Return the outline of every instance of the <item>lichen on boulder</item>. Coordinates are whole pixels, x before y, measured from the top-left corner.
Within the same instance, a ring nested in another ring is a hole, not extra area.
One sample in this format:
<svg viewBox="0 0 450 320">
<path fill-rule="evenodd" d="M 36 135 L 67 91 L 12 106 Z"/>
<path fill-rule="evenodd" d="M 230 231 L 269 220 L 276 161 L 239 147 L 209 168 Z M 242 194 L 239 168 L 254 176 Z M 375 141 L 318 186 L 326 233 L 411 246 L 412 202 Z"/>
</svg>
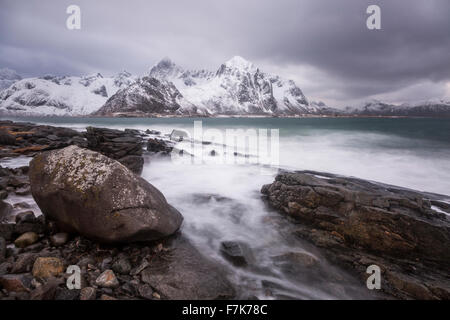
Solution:
<svg viewBox="0 0 450 320">
<path fill-rule="evenodd" d="M 180 227 L 183 217 L 176 209 L 169 205 L 161 192 L 148 182 L 132 172 L 120 163 L 99 153 L 75 146 L 70 146 L 63 149 L 45 152 L 35 156 L 31 162 L 29 171 L 32 195 L 43 213 L 48 219 L 56 221 L 60 228 L 69 232 L 77 232 L 85 236 L 98 241 L 111 243 L 116 242 L 149 241 L 159 239 L 175 233 Z"/>
</svg>

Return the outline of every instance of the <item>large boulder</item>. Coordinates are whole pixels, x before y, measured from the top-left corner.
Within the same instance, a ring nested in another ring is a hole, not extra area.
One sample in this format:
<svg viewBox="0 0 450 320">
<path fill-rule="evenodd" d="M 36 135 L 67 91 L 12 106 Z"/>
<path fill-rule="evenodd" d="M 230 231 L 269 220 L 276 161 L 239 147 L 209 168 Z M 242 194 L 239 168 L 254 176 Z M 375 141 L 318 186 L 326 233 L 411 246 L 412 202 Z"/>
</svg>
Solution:
<svg viewBox="0 0 450 320">
<path fill-rule="evenodd" d="M 117 242 L 150 241 L 165 237 L 176 232 L 182 223 L 183 217 L 176 209 L 169 205 L 161 192 L 145 180 L 133 173 L 120 163 L 99 153 L 73 146 L 62 149 L 46 152 L 36 155 L 31 162 L 29 171 L 32 195 L 43 213 L 48 219 L 56 221 L 61 229 L 68 232 L 77 232 L 89 238 L 102 242 L 112 243 Z"/>
</svg>

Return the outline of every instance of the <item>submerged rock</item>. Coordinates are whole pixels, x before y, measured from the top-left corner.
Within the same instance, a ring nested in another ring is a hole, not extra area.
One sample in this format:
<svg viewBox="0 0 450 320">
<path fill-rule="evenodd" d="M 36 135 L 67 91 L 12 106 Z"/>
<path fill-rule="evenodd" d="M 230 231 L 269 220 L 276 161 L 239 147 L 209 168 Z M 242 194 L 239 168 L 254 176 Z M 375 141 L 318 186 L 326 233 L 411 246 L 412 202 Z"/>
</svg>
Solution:
<svg viewBox="0 0 450 320">
<path fill-rule="evenodd" d="M 170 243 L 165 245 L 170 249 L 159 254 L 149 262 L 149 266 L 141 274 L 142 281 L 150 285 L 156 292 L 152 293 L 155 299 L 155 293 L 166 299 L 191 299 L 195 300 L 200 299 L 229 299 L 234 297 L 235 291 L 227 279 L 225 274 L 221 267 L 203 257 L 183 236 L 178 236 L 174 239 L 170 239 Z"/>
<path fill-rule="evenodd" d="M 161 192 L 145 180 L 134 174 L 118 162 L 99 153 L 73 146 L 64 149 L 41 153 L 30 162 L 30 176 L 32 195 L 46 218 L 56 221 L 61 230 L 69 232 L 77 232 L 89 238 L 103 242 L 111 242 L 150 241 L 171 235 L 179 229 L 183 219 L 182 215 L 174 208 L 169 205 Z"/>
<path fill-rule="evenodd" d="M 243 243 L 234 241 L 225 241 L 221 243 L 220 251 L 222 255 L 234 265 L 242 267 L 247 265 L 248 263 L 246 256 L 247 256 L 249 250 L 248 246 Z"/>
</svg>

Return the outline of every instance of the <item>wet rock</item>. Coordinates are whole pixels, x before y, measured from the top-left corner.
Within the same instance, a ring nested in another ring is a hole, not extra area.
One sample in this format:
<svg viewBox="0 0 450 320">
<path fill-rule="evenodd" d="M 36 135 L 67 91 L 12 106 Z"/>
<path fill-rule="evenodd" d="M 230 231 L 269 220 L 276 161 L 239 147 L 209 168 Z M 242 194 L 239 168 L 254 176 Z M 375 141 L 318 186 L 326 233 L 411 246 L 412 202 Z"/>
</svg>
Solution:
<svg viewBox="0 0 450 320">
<path fill-rule="evenodd" d="M 11 272 L 14 273 L 19 273 L 30 272 L 35 261 L 38 256 L 36 253 L 28 252 L 19 255 L 13 265 Z"/>
<path fill-rule="evenodd" d="M 8 216 L 9 216 L 12 211 L 12 207 L 9 203 L 2 201 L 0 201 L 0 220 L 6 218 Z"/>
<path fill-rule="evenodd" d="M 113 260 L 112 257 L 107 257 L 103 259 L 100 266 L 101 270 L 105 270 L 110 268 L 112 261 Z"/>
<path fill-rule="evenodd" d="M 124 157 L 117 160 L 124 165 L 129 169 L 136 174 L 140 175 L 143 169 L 144 164 L 144 160 L 142 156 L 130 155 L 128 155 Z"/>
<path fill-rule="evenodd" d="M 131 270 L 130 274 L 133 276 L 139 275 L 141 272 L 149 266 L 149 261 L 148 263 L 147 259 L 144 259 L 140 265 L 132 270 Z"/>
<path fill-rule="evenodd" d="M 32 232 L 33 233 L 40 234 L 44 232 L 45 230 L 44 217 L 42 216 L 37 217 L 32 223 L 28 222 L 24 222 L 16 224 L 13 225 L 13 234 L 16 235 L 20 235 L 26 233 Z"/>
<path fill-rule="evenodd" d="M 38 236 L 35 232 L 27 232 L 23 234 L 14 241 L 15 246 L 19 248 L 24 248 L 28 246 L 33 244 L 38 241 L 39 237 Z"/>
<path fill-rule="evenodd" d="M 16 138 L 11 134 L 5 130 L 0 130 L 0 145 L 15 145 L 16 143 Z"/>
<path fill-rule="evenodd" d="M 319 263 L 318 259 L 314 255 L 304 252 L 288 252 L 271 258 L 273 259 L 275 265 L 281 268 L 282 271 L 287 274 L 294 275 L 300 274 L 304 273 L 306 269 L 317 268 Z"/>
<path fill-rule="evenodd" d="M 31 281 L 32 277 L 28 274 L 6 274 L 0 276 L 0 286 L 4 289 L 9 292 L 27 292 L 30 290 L 31 286 Z"/>
<path fill-rule="evenodd" d="M 161 192 L 145 180 L 137 176 L 117 162 L 98 153 L 76 147 L 71 146 L 64 149 L 39 154 L 30 162 L 30 173 L 32 194 L 44 215 L 48 218 L 57 222 L 60 229 L 69 232 L 77 232 L 89 238 L 102 242 L 149 241 L 165 237 L 172 234 L 179 229 L 183 218 L 177 210 L 168 204 Z"/>
<path fill-rule="evenodd" d="M 8 192 L 5 190 L 0 190 L 0 200 L 3 200 L 7 198 L 8 196 Z"/>
<path fill-rule="evenodd" d="M 36 218 L 33 211 L 25 211 L 17 214 L 15 218 L 16 223 L 32 223 L 34 222 Z"/>
<path fill-rule="evenodd" d="M 15 194 L 18 195 L 22 196 L 29 195 L 31 191 L 30 190 L 30 186 L 26 186 L 19 188 L 15 190 Z"/>
<path fill-rule="evenodd" d="M 117 300 L 117 299 L 111 296 L 106 294 L 102 294 L 100 298 L 100 300 Z"/>
<path fill-rule="evenodd" d="M 204 257 L 182 236 L 178 236 L 173 239 L 168 240 L 168 244 L 163 245 L 170 250 L 161 252 L 148 263 L 151 265 L 141 272 L 141 281 L 148 284 L 166 299 L 229 299 L 234 297 L 235 293 L 233 288 L 226 278 L 224 270 L 219 266 L 208 260 Z"/>
<path fill-rule="evenodd" d="M 74 289 L 70 289 L 62 287 L 63 288 L 59 287 L 56 289 L 56 293 L 54 299 L 57 300 L 76 300 L 78 299 L 80 294 L 80 290 Z"/>
<path fill-rule="evenodd" d="M 283 172 L 276 177 L 275 182 L 264 186 L 261 191 L 271 206 L 297 220 L 297 229 L 294 234 L 324 249 L 328 258 L 350 267 L 362 275 L 368 266 L 364 261 L 372 261 L 371 264 L 384 265 L 395 274 L 407 274 L 413 281 L 408 284 L 397 277 L 388 278 L 383 290 L 389 294 L 402 298 L 429 298 L 435 295 L 424 289 L 431 285 L 439 287 L 435 292 L 450 291 L 450 280 L 445 275 L 450 259 L 450 222 L 446 215 L 431 208 L 431 201 L 438 201 L 441 196 L 375 183 L 353 178 L 348 178 L 313 172 Z"/>
<path fill-rule="evenodd" d="M 120 274 L 125 275 L 130 273 L 132 267 L 128 259 L 122 258 L 118 260 L 112 265 L 112 270 L 117 273 Z"/>
<path fill-rule="evenodd" d="M 160 131 L 147 129 L 145 132 L 146 134 L 159 135 L 162 133 Z"/>
<path fill-rule="evenodd" d="M 245 266 L 249 263 L 248 262 L 246 258 L 246 252 L 248 252 L 248 246 L 242 243 L 233 241 L 226 241 L 221 243 L 220 251 L 222 255 L 234 265 L 237 266 Z"/>
<path fill-rule="evenodd" d="M 138 174 L 142 171 L 143 166 L 142 149 L 142 139 L 138 130 L 126 129 L 124 131 L 102 128 L 87 127 L 86 137 L 88 142 L 88 148 L 101 153 L 113 159 L 117 160 L 126 166 L 132 171 Z"/>
<path fill-rule="evenodd" d="M 67 233 L 56 233 L 50 237 L 50 240 L 53 245 L 57 247 L 64 245 L 69 239 L 69 234 Z"/>
<path fill-rule="evenodd" d="M 82 288 L 80 292 L 80 300 L 95 300 L 96 296 L 96 289 L 92 287 L 84 287 L 86 288 Z"/>
<path fill-rule="evenodd" d="M 60 279 L 50 278 L 47 282 L 33 290 L 30 295 L 31 300 L 54 300 L 57 290 L 59 285 L 63 283 L 64 282 Z"/>
<path fill-rule="evenodd" d="M 105 288 L 116 288 L 119 286 L 119 282 L 115 275 L 113 271 L 108 269 L 109 270 L 104 271 L 95 281 L 96 285 Z"/>
<path fill-rule="evenodd" d="M 39 278 L 48 278 L 60 275 L 64 272 L 64 262 L 60 258 L 52 257 L 40 257 L 35 260 L 32 271 L 33 276 Z"/>
<path fill-rule="evenodd" d="M 5 260 L 6 256 L 6 240 L 2 237 L 0 235 L 0 263 L 1 263 Z"/>
<path fill-rule="evenodd" d="M 172 152 L 174 146 L 170 146 L 169 143 L 168 143 L 163 140 L 150 138 L 147 143 L 147 151 L 158 153 L 168 154 Z"/>
<path fill-rule="evenodd" d="M 15 224 L 9 223 L 0 223 L 0 233 L 5 240 L 11 241 L 13 237 L 14 232 L 14 228 Z"/>
<path fill-rule="evenodd" d="M 139 286 L 138 284 L 137 290 L 139 294 L 139 296 L 145 299 L 149 300 L 153 299 L 153 291 L 151 287 L 149 285 L 145 284 L 140 284 Z"/>
<path fill-rule="evenodd" d="M 31 207 L 31 205 L 26 202 L 18 202 L 13 205 L 14 209 L 30 209 Z"/>
<path fill-rule="evenodd" d="M 4 275 L 10 273 L 9 271 L 11 270 L 12 266 L 12 264 L 8 262 L 2 262 L 4 263 L 0 263 L 0 275 Z"/>
</svg>

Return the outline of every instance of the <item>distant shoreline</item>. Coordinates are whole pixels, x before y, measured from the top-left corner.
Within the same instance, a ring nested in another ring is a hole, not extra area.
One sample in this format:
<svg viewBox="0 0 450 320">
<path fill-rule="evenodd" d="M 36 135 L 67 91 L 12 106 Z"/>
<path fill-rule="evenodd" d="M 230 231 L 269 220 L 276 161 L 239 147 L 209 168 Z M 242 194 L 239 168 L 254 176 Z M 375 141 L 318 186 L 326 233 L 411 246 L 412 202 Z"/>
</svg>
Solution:
<svg viewBox="0 0 450 320">
<path fill-rule="evenodd" d="M 368 115 L 306 115 L 284 116 L 256 115 L 217 115 L 213 116 L 191 115 L 133 115 L 129 114 L 113 115 L 57 115 L 20 115 L 0 114 L 1 117 L 24 118 L 112 118 L 147 118 L 151 119 L 162 118 L 166 119 L 169 118 L 199 118 L 218 119 L 222 118 L 226 119 L 235 118 L 242 118 L 249 119 L 253 118 L 257 119 L 261 118 L 262 119 L 294 119 L 317 118 L 359 118 L 363 119 L 368 118 L 387 118 L 391 119 L 402 118 L 408 118 L 419 119 L 421 118 L 434 119 L 438 118 L 443 119 L 450 119 L 450 117 L 440 116 L 398 116 Z"/>
</svg>

